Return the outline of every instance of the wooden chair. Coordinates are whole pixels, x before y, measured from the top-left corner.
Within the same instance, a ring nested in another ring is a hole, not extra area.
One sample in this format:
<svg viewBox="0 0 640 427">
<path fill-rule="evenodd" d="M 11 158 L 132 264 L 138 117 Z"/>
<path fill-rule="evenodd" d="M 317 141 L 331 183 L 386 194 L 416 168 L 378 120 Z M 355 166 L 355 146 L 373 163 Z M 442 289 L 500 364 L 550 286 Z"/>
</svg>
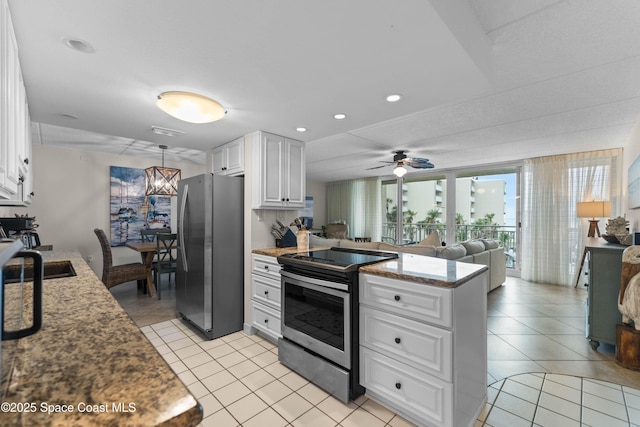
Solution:
<svg viewBox="0 0 640 427">
<path fill-rule="evenodd" d="M 158 299 L 161 299 L 161 275 L 164 273 L 176 273 L 177 261 L 174 255 L 174 249 L 176 245 L 177 238 L 177 234 L 173 233 L 158 233 L 156 236 L 156 242 L 157 246 L 156 253 L 156 257 L 153 268 Z M 169 283 L 171 283 L 170 275 L 169 277 Z"/>
<path fill-rule="evenodd" d="M 103 259 L 103 266 L 102 281 L 105 286 L 109 289 L 114 286 L 136 280 L 139 288 L 143 288 L 146 281 L 147 268 L 141 262 L 118 265 L 114 266 L 110 244 L 103 230 L 96 228 L 94 231 L 98 238 L 102 249 Z"/>
</svg>

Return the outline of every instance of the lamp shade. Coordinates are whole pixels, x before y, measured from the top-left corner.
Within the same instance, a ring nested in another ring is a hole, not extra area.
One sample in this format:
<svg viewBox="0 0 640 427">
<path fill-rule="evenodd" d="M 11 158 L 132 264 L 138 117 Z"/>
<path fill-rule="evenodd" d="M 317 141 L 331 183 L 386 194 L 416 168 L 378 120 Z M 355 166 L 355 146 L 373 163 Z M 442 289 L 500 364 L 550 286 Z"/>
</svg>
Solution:
<svg viewBox="0 0 640 427">
<path fill-rule="evenodd" d="M 407 172 L 407 170 L 401 162 L 398 162 L 396 167 L 394 168 L 393 172 L 396 176 L 401 177 L 403 177 Z"/>
<path fill-rule="evenodd" d="M 217 102 L 204 96 L 189 92 L 174 91 L 162 93 L 158 96 L 157 105 L 161 110 L 174 117 L 187 122 L 194 123 L 209 123 L 223 118 L 226 112 L 224 108 Z"/>
<path fill-rule="evenodd" d="M 577 217 L 584 218 L 596 218 L 607 217 L 611 215 L 611 203 L 604 201 L 594 201 L 590 202 L 581 202 L 577 203 Z"/>
</svg>

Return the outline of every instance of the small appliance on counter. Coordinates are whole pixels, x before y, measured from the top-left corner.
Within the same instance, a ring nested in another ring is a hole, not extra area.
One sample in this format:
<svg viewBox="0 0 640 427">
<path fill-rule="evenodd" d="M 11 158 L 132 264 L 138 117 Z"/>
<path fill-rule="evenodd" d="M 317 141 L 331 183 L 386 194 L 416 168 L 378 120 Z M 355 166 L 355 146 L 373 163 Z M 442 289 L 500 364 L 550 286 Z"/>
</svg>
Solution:
<svg viewBox="0 0 640 427">
<path fill-rule="evenodd" d="M 15 216 L 13 217 L 0 217 L 0 226 L 2 230 L 0 234 L 4 233 L 7 237 L 22 240 L 24 247 L 30 249 L 41 246 L 39 237 L 35 230 L 38 226 L 35 222 L 35 217 L 21 216 Z"/>
</svg>

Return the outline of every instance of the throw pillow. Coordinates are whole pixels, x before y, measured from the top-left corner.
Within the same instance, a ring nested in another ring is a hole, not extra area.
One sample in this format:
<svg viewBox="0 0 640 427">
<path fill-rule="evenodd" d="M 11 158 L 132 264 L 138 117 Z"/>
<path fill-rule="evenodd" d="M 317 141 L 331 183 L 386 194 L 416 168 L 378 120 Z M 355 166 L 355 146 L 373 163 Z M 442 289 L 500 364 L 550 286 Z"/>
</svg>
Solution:
<svg viewBox="0 0 640 427">
<path fill-rule="evenodd" d="M 439 236 L 439 234 L 435 231 L 431 233 L 431 234 L 421 241 L 417 243 L 417 245 L 422 246 L 440 246 L 441 244 Z"/>
<path fill-rule="evenodd" d="M 461 245 L 465 247 L 467 255 L 468 254 L 475 254 L 481 252 L 485 250 L 485 245 L 482 241 L 476 240 L 470 240 L 465 242 L 461 242 Z"/>
</svg>

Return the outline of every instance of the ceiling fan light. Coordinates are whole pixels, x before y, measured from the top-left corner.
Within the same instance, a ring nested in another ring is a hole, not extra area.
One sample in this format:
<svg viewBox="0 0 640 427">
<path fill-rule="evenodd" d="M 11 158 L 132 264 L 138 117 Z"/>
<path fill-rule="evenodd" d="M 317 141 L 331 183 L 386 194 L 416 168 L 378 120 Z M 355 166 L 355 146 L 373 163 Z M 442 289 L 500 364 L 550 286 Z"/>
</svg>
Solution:
<svg viewBox="0 0 640 427">
<path fill-rule="evenodd" d="M 403 177 L 407 172 L 407 170 L 401 162 L 398 162 L 398 163 L 393 171 L 394 174 L 399 177 Z"/>
<path fill-rule="evenodd" d="M 194 123 L 208 123 L 219 120 L 225 116 L 226 112 L 223 106 L 217 102 L 207 97 L 195 93 L 174 91 L 162 93 L 158 96 L 157 105 L 161 110 L 174 117 L 187 122 Z"/>
</svg>

